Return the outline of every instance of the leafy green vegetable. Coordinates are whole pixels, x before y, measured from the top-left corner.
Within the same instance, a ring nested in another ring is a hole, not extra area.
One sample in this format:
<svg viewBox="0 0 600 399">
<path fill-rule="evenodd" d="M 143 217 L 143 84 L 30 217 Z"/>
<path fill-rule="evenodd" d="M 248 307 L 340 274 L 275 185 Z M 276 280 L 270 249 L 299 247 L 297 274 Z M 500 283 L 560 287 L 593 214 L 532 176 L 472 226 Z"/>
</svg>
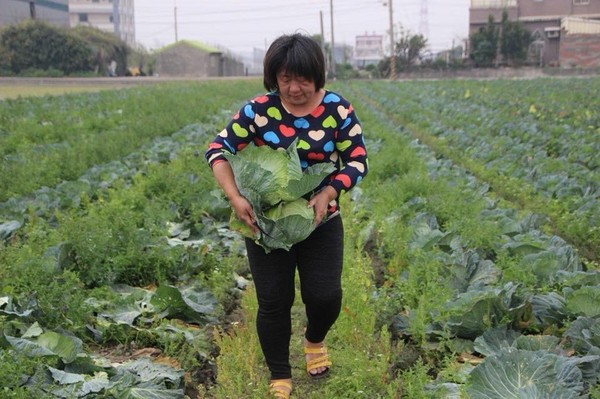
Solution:
<svg viewBox="0 0 600 399">
<path fill-rule="evenodd" d="M 265 245 L 271 248 L 288 248 L 291 244 L 305 240 L 313 230 L 314 211 L 306 205 L 309 203 L 305 199 L 301 198 L 294 201 L 286 203 L 282 203 L 265 211 L 264 216 L 259 216 L 259 221 L 264 224 L 264 235 L 262 239 Z"/>
<path fill-rule="evenodd" d="M 297 152 L 296 140 L 285 150 L 274 150 L 269 147 L 252 145 L 235 155 L 224 153 L 232 167 L 236 183 L 241 194 L 250 202 L 257 217 L 257 222 L 260 232 L 256 242 L 268 251 L 278 248 L 289 250 L 293 244 L 303 240 L 314 230 L 314 211 L 307 207 L 307 201 L 301 198 L 316 188 L 330 174 L 336 169 L 330 163 L 321 163 L 310 166 L 303 172 Z M 232 227 L 247 237 L 256 238 L 248 227 L 232 219 Z"/>
<path fill-rule="evenodd" d="M 452 333 L 461 338 L 475 339 L 490 328 L 500 325 L 504 321 L 509 321 L 514 324 L 528 322 L 533 317 L 530 303 L 516 295 L 517 284 L 508 283 L 502 288 L 490 288 L 478 291 L 474 290 L 460 294 L 456 300 L 447 304 L 448 319 L 446 326 Z"/>
<path fill-rule="evenodd" d="M 584 388 L 582 373 L 577 366 L 578 359 L 571 359 L 553 354 L 545 351 L 529 351 L 507 348 L 487 358 L 484 362 L 476 367 L 470 374 L 469 398 L 476 399 L 518 398 L 525 399 L 547 398 L 558 399 L 578 398 Z"/>
<path fill-rule="evenodd" d="M 566 300 L 566 309 L 576 315 L 581 315 L 591 317 L 596 317 L 600 316 L 600 286 L 586 286 L 568 293 Z"/>
</svg>

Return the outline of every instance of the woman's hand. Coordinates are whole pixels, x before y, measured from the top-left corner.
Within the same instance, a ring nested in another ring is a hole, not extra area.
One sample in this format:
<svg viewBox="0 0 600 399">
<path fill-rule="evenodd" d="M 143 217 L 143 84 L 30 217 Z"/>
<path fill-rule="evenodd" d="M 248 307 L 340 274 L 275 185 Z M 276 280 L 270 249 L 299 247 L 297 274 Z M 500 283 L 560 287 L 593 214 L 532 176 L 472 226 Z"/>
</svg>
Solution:
<svg viewBox="0 0 600 399">
<path fill-rule="evenodd" d="M 228 199 L 232 208 L 239 219 L 249 227 L 254 234 L 257 234 L 259 230 L 256 224 L 256 217 L 251 205 L 245 197 L 241 195 L 236 185 L 232 169 L 229 163 L 225 161 L 214 164 L 212 170 L 219 185 L 220 185 Z"/>
<path fill-rule="evenodd" d="M 255 214 L 251 205 L 247 199 L 241 195 L 239 195 L 234 197 L 230 198 L 230 204 L 239 220 L 240 220 L 244 223 L 251 229 L 254 234 L 257 234 L 259 231 L 258 227 L 256 223 L 256 218 Z"/>
<path fill-rule="evenodd" d="M 328 204 L 337 197 L 337 193 L 335 189 L 331 186 L 327 186 L 321 190 L 312 197 L 308 203 L 308 207 L 312 207 L 314 211 L 315 215 L 314 222 L 315 226 L 318 226 L 326 215 L 327 214 Z"/>
</svg>

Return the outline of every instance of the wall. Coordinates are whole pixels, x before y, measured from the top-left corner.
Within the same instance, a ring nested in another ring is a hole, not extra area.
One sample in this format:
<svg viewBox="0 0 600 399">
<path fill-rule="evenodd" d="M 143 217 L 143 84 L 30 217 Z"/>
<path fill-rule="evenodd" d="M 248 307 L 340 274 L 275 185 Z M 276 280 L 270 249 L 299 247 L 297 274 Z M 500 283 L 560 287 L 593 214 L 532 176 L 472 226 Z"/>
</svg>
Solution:
<svg viewBox="0 0 600 399">
<path fill-rule="evenodd" d="M 204 53 L 196 49 L 190 48 L 186 46 L 173 46 L 162 51 L 157 55 L 157 59 L 155 71 L 161 76 L 170 77 L 206 77 L 211 76 L 209 73 L 210 53 Z"/>
<path fill-rule="evenodd" d="M 570 35 L 564 35 L 561 37 L 560 48 L 560 66 L 563 68 L 600 68 L 600 35 L 590 35 L 572 34 Z"/>
<path fill-rule="evenodd" d="M 583 16 L 589 16 L 596 15 L 597 18 L 600 11 L 600 3 L 596 0 L 590 0 L 588 4 L 582 5 L 573 4 L 573 0 L 545 0 L 541 1 L 531 0 L 519 0 L 519 18 L 535 17 L 570 16 L 568 15 Z"/>
<path fill-rule="evenodd" d="M 178 43 L 167 47 L 157 53 L 157 61 L 155 70 L 160 76 L 173 77 L 210 77 L 233 76 L 245 76 L 245 67 L 243 63 L 225 55 L 219 51 L 209 50 L 205 51 L 193 45 L 183 42 Z"/>
<path fill-rule="evenodd" d="M 434 71 L 425 71 L 403 72 L 397 73 L 397 80 L 404 80 L 431 79 L 528 79 L 549 76 L 581 76 L 598 75 L 600 71 L 596 69 L 586 69 L 574 68 L 570 69 L 554 68 L 546 68 L 523 67 L 519 68 L 480 68 Z"/>
</svg>

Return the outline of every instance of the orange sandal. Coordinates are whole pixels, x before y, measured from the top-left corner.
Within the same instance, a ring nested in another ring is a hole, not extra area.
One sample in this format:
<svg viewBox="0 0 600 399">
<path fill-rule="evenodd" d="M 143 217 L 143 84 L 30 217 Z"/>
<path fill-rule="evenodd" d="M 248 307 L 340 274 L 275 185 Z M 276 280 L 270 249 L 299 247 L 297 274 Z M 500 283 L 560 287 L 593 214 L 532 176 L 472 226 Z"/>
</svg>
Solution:
<svg viewBox="0 0 600 399">
<path fill-rule="evenodd" d="M 321 356 L 316 357 L 308 361 L 306 365 L 307 372 L 310 377 L 314 379 L 322 378 L 328 375 L 332 363 L 329 358 L 326 346 L 318 347 L 308 347 L 304 346 L 304 354 L 320 354 Z M 326 369 L 322 372 L 314 374 L 310 372 L 322 367 L 326 367 Z"/>
<path fill-rule="evenodd" d="M 279 399 L 289 399 L 292 389 L 292 383 L 288 380 L 272 380 L 269 385 L 269 391 L 273 396 L 274 398 Z"/>
</svg>

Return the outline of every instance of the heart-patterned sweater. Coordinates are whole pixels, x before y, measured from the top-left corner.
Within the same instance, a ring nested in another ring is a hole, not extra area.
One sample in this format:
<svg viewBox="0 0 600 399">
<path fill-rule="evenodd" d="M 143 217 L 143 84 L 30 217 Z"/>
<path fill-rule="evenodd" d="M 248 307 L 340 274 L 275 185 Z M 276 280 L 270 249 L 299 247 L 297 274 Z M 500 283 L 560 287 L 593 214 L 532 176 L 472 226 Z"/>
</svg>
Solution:
<svg viewBox="0 0 600 399">
<path fill-rule="evenodd" d="M 224 150 L 233 154 L 241 150 L 251 142 L 258 146 L 267 145 L 274 149 L 286 149 L 297 138 L 297 151 L 303 169 L 320 162 L 331 162 L 337 169 L 324 180 L 315 192 L 330 184 L 338 194 L 349 190 L 367 174 L 368 168 L 367 154 L 361 125 L 351 104 L 340 95 L 331 91 L 326 91 L 322 101 L 311 113 L 302 117 L 294 116 L 285 109 L 278 93 L 269 93 L 255 98 L 243 106 L 234 116 L 224 130 L 220 132 L 210 144 L 205 156 L 211 167 L 220 162 L 227 161 L 223 155 Z M 336 213 L 338 209 L 337 198 L 329 204 L 328 215 Z"/>
</svg>

